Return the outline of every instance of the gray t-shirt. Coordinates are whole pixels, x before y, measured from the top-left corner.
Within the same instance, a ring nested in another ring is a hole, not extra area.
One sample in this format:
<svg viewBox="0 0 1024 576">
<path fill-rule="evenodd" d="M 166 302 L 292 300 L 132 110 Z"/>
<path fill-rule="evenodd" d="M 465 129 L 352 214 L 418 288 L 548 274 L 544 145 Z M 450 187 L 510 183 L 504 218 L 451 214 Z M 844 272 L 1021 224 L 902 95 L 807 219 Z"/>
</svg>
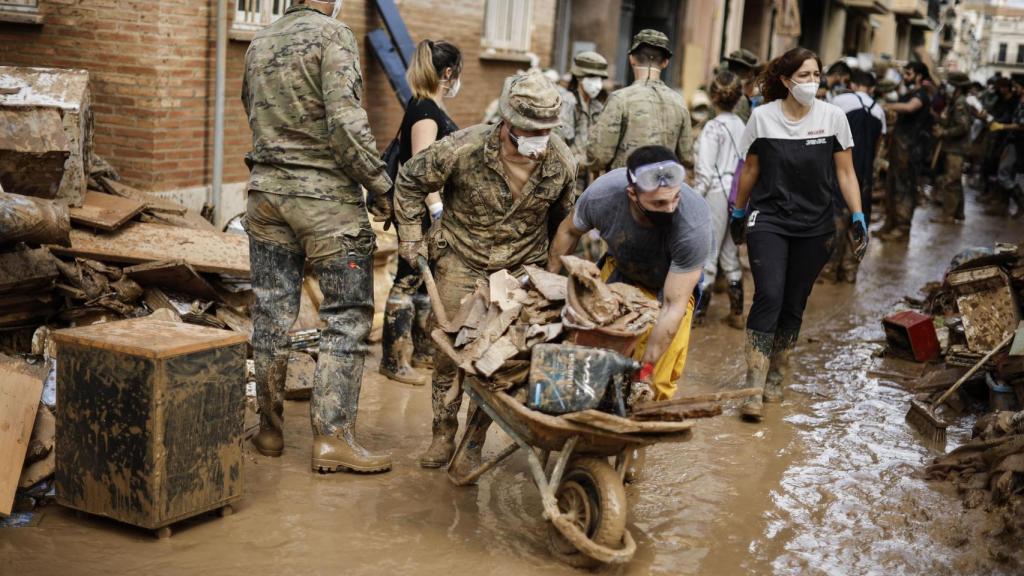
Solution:
<svg viewBox="0 0 1024 576">
<path fill-rule="evenodd" d="M 709 209 L 704 199 L 688 186 L 683 185 L 672 228 L 666 229 L 645 227 L 637 223 L 631 213 L 626 189 L 628 185 L 625 167 L 610 171 L 594 181 L 578 199 L 575 205 L 573 224 L 576 229 L 585 232 L 596 228 L 607 244 L 609 253 L 615 257 L 618 271 L 626 280 L 660 293 L 669 271 L 683 273 L 702 268 L 711 250 L 712 228 Z"/>
</svg>

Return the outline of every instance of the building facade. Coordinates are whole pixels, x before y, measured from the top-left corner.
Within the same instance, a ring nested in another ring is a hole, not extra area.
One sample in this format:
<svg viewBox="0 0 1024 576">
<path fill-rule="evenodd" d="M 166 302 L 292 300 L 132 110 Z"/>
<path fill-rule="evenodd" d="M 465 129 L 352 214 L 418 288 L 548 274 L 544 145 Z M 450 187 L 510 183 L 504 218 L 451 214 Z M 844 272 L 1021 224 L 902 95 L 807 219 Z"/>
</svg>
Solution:
<svg viewBox="0 0 1024 576">
<path fill-rule="evenodd" d="M 209 198 L 212 180 L 216 26 L 216 0 L 0 0 L 0 65 L 88 69 L 90 75 L 95 123 L 95 152 L 115 166 L 126 183 L 145 190 L 163 192 L 196 208 Z M 464 52 L 463 87 L 458 97 L 447 103 L 455 121 L 462 127 L 479 122 L 488 103 L 498 96 L 505 77 L 528 66 L 533 53 L 545 65 L 551 58 L 557 0 L 402 0 L 398 9 L 414 40 L 443 39 L 456 43 Z M 251 146 L 251 135 L 240 101 L 244 54 L 254 32 L 282 14 L 291 0 L 227 0 L 229 41 L 227 46 L 224 188 L 222 217 L 240 212 L 247 171 L 242 159 Z M 340 17 L 362 42 L 361 62 L 364 78 L 364 103 L 379 146 L 385 147 L 397 130 L 403 112 L 379 63 L 369 55 L 366 33 L 383 26 L 374 0 L 345 0 Z"/>
<path fill-rule="evenodd" d="M 944 61 L 948 68 L 966 72 L 976 81 L 984 82 L 993 76 L 1000 75 L 1024 81 L 1024 2 L 1014 2 L 1006 0 L 963 2 L 953 8 L 952 20 L 954 27 L 949 43 L 949 50 Z"/>
</svg>

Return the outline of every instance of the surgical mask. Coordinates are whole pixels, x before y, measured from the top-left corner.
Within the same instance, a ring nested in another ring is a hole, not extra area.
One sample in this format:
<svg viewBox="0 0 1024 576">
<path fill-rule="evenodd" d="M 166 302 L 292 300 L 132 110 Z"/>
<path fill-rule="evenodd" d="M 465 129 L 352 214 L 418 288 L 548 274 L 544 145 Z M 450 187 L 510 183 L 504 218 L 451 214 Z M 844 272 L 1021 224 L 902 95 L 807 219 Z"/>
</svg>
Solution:
<svg viewBox="0 0 1024 576">
<path fill-rule="evenodd" d="M 798 102 L 804 106 L 809 106 L 814 102 L 819 86 L 817 82 L 797 83 L 793 82 L 790 91 L 793 96 Z"/>
<path fill-rule="evenodd" d="M 600 77 L 587 77 L 582 79 L 581 86 L 584 92 L 592 99 L 597 97 L 600 93 L 602 88 L 603 82 Z"/>
<path fill-rule="evenodd" d="M 530 137 L 522 136 L 517 136 L 510 131 L 509 134 L 512 141 L 517 146 L 517 150 L 520 155 L 531 158 L 536 159 L 540 158 L 546 151 L 549 140 L 549 135 L 535 136 Z"/>
<path fill-rule="evenodd" d="M 448 98 L 455 98 L 458 94 L 460 90 L 461 86 L 461 77 L 456 78 L 454 82 L 449 84 L 447 91 L 444 96 Z"/>
</svg>

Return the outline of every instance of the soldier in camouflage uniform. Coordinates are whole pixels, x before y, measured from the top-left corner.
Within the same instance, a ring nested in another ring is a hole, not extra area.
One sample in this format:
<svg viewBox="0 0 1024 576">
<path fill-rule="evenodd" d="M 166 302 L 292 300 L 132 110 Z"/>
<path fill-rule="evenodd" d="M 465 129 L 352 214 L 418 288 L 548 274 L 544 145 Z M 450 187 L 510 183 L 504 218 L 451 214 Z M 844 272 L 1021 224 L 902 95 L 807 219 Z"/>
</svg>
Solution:
<svg viewBox="0 0 1024 576">
<path fill-rule="evenodd" d="M 661 145 L 674 151 L 685 167 L 692 170 L 694 159 L 690 116 L 682 95 L 668 87 L 660 78 L 661 72 L 667 68 L 672 53 L 667 36 L 662 32 L 646 29 L 636 34 L 631 47 L 629 59 L 636 79 L 634 83 L 613 93 L 609 98 L 594 130 L 587 148 L 588 157 L 594 170 L 605 171 L 625 166 L 627 157 L 637 148 L 648 145 Z"/>
<path fill-rule="evenodd" d="M 586 151 L 592 129 L 604 107 L 599 97 L 603 89 L 602 83 L 608 76 L 608 67 L 606 59 L 596 52 L 588 51 L 576 54 L 570 71 L 572 78 L 568 90 L 564 92 L 558 132 L 566 142 L 575 157 L 578 169 L 577 188 L 578 193 L 582 193 L 590 182 Z"/>
<path fill-rule="evenodd" d="M 942 201 L 942 216 L 932 220 L 942 223 L 951 223 L 964 220 L 964 194 L 962 184 L 964 161 L 972 118 L 966 99 L 966 92 L 971 83 L 969 77 L 961 72 L 951 72 L 946 83 L 955 90 L 950 100 L 952 104 L 947 106 L 934 130 L 935 137 L 942 142 L 944 169 L 938 183 Z"/>
<path fill-rule="evenodd" d="M 250 240 L 251 277 L 255 298 L 253 309 L 253 343 L 261 429 L 252 442 L 263 455 L 279 456 L 283 451 L 282 398 L 289 351 L 288 331 L 298 314 L 304 262 L 308 259 L 318 277 L 324 296 L 319 313 L 326 326 L 322 333 L 310 411 L 313 431 L 312 468 L 324 472 L 342 469 L 359 472 L 381 472 L 391 468 L 390 456 L 369 453 L 355 441 L 355 427 L 365 350 L 373 314 L 372 259 L 375 243 L 360 184 L 383 199 L 391 184 L 379 155 L 361 103 L 362 83 L 356 38 L 348 27 L 330 16 L 332 3 L 307 1 L 291 6 L 281 18 L 255 35 L 246 54 L 242 99 L 253 134 L 253 147 L 245 159 L 250 169 L 246 225 Z M 376 218 L 387 218 L 391 212 L 385 201 L 369 208 Z"/>
<path fill-rule="evenodd" d="M 424 243 L 421 224 L 426 194 L 443 189 L 444 214 L 425 240 L 445 310 L 450 318 L 457 312 L 462 297 L 474 291 L 478 280 L 485 280 L 493 272 L 506 268 L 518 275 L 526 264 L 545 266 L 550 230 L 556 227 L 572 208 L 576 165 L 571 152 L 559 136 L 549 133 L 558 126 L 561 101 L 555 86 L 538 72 L 506 79 L 500 101 L 501 122 L 495 125 L 477 125 L 455 133 L 433 144 L 401 167 L 396 183 L 395 198 L 401 257 L 415 263 Z M 441 353 L 435 359 L 432 388 L 433 442 L 421 458 L 421 465 L 430 468 L 445 466 L 452 457 L 462 393 L 457 391 L 452 402 L 445 401 L 456 375 L 456 365 Z M 470 447 L 478 459 L 483 437 L 472 438 Z"/>
<path fill-rule="evenodd" d="M 726 57 L 723 63 L 725 69 L 738 75 L 743 83 L 743 95 L 737 102 L 732 112 L 746 124 L 749 120 L 752 110 L 752 103 L 751 99 L 754 95 L 756 72 L 760 60 L 752 51 L 741 49 L 732 52 Z"/>
</svg>

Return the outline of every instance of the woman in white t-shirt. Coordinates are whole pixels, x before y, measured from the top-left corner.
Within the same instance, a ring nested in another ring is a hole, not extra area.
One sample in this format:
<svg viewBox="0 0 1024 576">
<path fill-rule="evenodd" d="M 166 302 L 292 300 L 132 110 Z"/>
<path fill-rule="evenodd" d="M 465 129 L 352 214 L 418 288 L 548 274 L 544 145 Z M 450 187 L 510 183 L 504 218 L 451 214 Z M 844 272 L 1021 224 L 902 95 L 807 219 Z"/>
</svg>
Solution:
<svg viewBox="0 0 1024 576">
<path fill-rule="evenodd" d="M 740 409 L 743 419 L 760 420 L 764 402 L 782 401 L 782 381 L 788 365 L 788 356 L 797 339 L 806 302 L 816 279 L 831 254 L 834 234 L 833 198 L 838 188 L 852 213 L 850 235 L 858 261 L 865 254 L 868 238 L 851 151 L 853 143 L 846 115 L 836 106 L 815 99 L 821 73 L 821 62 L 813 52 L 798 46 L 769 63 L 760 82 L 766 104 L 755 109 L 747 125 L 739 150 L 745 159 L 730 222 L 731 234 L 738 245 L 748 239 L 748 251 L 755 288 L 754 300 L 747 319 L 746 387 L 764 387 L 764 394 L 747 398 Z"/>
</svg>

